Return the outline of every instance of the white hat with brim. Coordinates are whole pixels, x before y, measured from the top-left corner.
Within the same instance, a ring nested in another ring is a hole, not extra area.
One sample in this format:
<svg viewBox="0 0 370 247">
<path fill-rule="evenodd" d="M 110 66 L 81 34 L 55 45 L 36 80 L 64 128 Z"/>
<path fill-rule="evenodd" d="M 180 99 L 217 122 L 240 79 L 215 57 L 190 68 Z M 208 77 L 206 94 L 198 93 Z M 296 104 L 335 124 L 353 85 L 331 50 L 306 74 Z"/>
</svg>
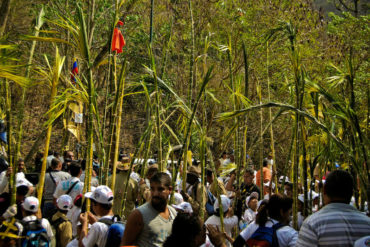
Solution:
<svg viewBox="0 0 370 247">
<path fill-rule="evenodd" d="M 104 204 L 112 204 L 113 202 L 113 193 L 111 189 L 107 186 L 103 185 L 99 186 L 94 190 L 95 191 L 85 193 L 85 197 L 93 200 L 99 203 Z"/>
<path fill-rule="evenodd" d="M 72 202 L 72 198 L 68 195 L 63 195 L 59 197 L 56 202 L 57 202 L 57 206 L 60 210 L 64 210 L 67 211 L 71 208 L 73 204 Z"/>
<path fill-rule="evenodd" d="M 34 213 L 36 213 L 38 211 L 39 207 L 39 202 L 37 198 L 32 196 L 28 196 L 30 197 L 26 197 L 26 198 L 22 204 L 21 204 L 24 210 Z"/>
<path fill-rule="evenodd" d="M 173 204 L 172 206 L 176 209 L 182 211 L 182 212 L 192 214 L 193 212 L 191 204 L 187 202 L 183 202 L 178 205 Z"/>
<path fill-rule="evenodd" d="M 221 200 L 224 213 L 225 212 L 227 212 L 230 206 L 230 199 L 225 195 L 221 195 Z M 217 198 L 214 204 L 214 210 L 215 210 L 219 209 L 219 202 Z"/>
</svg>

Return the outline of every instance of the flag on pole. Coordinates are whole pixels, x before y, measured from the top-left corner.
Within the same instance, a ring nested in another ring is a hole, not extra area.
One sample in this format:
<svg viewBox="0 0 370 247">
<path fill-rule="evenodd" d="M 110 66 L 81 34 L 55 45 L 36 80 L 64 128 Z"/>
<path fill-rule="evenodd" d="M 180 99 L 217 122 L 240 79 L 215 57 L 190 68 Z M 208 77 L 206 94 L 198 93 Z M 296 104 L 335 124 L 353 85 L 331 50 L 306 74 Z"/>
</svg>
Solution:
<svg viewBox="0 0 370 247">
<path fill-rule="evenodd" d="M 74 60 L 71 73 L 71 80 L 72 82 L 76 82 L 76 78 L 75 77 L 78 73 L 78 66 L 77 61 L 75 58 Z"/>
<path fill-rule="evenodd" d="M 113 53 L 115 51 L 118 53 L 116 54 L 122 53 L 123 48 L 125 45 L 126 44 L 123 36 L 121 32 L 118 28 L 119 27 L 115 27 L 114 29 L 112 41 L 112 49 Z M 117 26 L 122 26 L 123 24 L 123 22 L 122 21 L 118 21 Z"/>
</svg>

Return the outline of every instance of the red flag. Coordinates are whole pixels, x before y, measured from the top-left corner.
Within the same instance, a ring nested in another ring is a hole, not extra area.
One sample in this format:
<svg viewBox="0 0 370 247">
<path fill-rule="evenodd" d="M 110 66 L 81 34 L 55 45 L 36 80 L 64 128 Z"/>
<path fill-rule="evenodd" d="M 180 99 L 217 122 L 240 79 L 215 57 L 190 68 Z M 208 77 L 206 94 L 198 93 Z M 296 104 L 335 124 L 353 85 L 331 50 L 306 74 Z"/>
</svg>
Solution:
<svg viewBox="0 0 370 247">
<path fill-rule="evenodd" d="M 71 73 L 71 80 L 74 84 L 76 82 L 76 78 L 75 77 L 78 73 L 78 66 L 77 61 L 78 60 L 74 59 L 73 65 Z"/>
<path fill-rule="evenodd" d="M 121 32 L 118 28 L 115 28 L 114 30 L 112 42 L 112 49 L 113 53 L 115 51 L 118 53 L 116 54 L 122 53 L 122 50 L 125 45 L 126 44 L 123 36 Z"/>
</svg>

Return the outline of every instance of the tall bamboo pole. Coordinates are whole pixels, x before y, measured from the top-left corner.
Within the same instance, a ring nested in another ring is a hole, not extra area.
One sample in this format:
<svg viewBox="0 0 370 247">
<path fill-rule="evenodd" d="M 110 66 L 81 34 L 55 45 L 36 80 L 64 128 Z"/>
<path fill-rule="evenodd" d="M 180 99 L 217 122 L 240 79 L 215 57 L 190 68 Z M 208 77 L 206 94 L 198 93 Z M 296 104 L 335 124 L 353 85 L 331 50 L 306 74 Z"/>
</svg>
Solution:
<svg viewBox="0 0 370 247">
<path fill-rule="evenodd" d="M 270 126 L 270 146 L 272 154 L 272 160 L 273 160 L 275 164 L 272 164 L 273 173 L 274 175 L 273 177 L 275 185 L 277 185 L 276 161 L 275 157 L 274 138 L 273 128 L 273 124 L 271 122 Z M 268 97 L 269 102 L 271 102 L 270 89 L 270 85 L 269 66 L 269 42 L 267 42 L 266 49 L 266 59 L 267 77 Z M 270 123 L 272 119 L 272 110 L 273 109 L 269 108 L 269 121 Z M 270 186 L 270 193 L 269 193 L 271 196 L 272 188 L 271 190 L 272 184 L 272 179 L 270 182 L 269 188 Z M 275 190 L 274 188 L 275 194 L 277 191 L 277 186 L 275 186 Z"/>
<path fill-rule="evenodd" d="M 188 0 L 188 4 L 190 16 L 191 37 L 191 47 L 190 58 L 189 79 L 188 98 L 188 102 L 190 106 L 192 103 L 193 93 L 195 80 L 194 65 L 194 60 L 195 44 L 194 25 L 193 13 L 192 6 L 192 0 Z"/>
<path fill-rule="evenodd" d="M 59 52 L 57 47 L 56 49 L 55 60 L 55 64 L 50 78 L 51 86 L 50 106 L 50 108 L 52 104 L 57 93 L 57 86 L 59 82 L 60 75 L 62 70 L 65 59 L 65 57 L 60 57 Z M 40 204 L 42 200 L 45 178 L 46 166 L 49 147 L 52 129 L 52 123 L 50 123 L 47 129 L 47 134 L 45 142 L 45 145 L 42 164 L 37 193 Z M 48 116 L 50 120 L 52 117 L 52 112 L 49 112 Z"/>
<path fill-rule="evenodd" d="M 90 50 L 88 40 L 87 30 L 84 15 L 80 5 L 77 5 L 79 21 L 80 21 L 80 26 L 82 34 L 83 48 L 83 53 L 85 57 L 87 64 L 87 72 L 88 94 L 89 101 L 88 114 L 88 123 L 87 128 L 88 126 L 87 133 L 88 141 L 87 152 L 86 177 L 84 187 L 84 192 L 91 191 L 91 178 L 93 158 L 93 125 L 94 117 L 93 113 L 94 109 L 94 90 L 92 69 L 92 65 L 90 57 Z M 86 207 L 88 213 L 90 210 L 90 200 L 87 200 Z"/>
<path fill-rule="evenodd" d="M 9 184 L 11 195 L 11 205 L 13 205 L 16 201 L 16 176 L 17 170 L 16 172 L 17 167 L 15 164 L 13 153 L 13 142 L 12 138 L 13 130 L 12 122 L 11 105 L 11 92 L 10 85 L 8 79 L 5 79 L 5 85 L 6 107 L 7 129 L 7 141 L 8 147 L 7 145 L 8 159 L 9 167 L 13 168 L 12 169 L 12 173 L 10 175 Z"/>
<path fill-rule="evenodd" d="M 116 93 L 119 94 L 118 111 L 116 130 L 115 137 L 116 135 L 115 147 L 113 163 L 112 178 L 111 190 L 114 191 L 115 187 L 116 175 L 116 170 L 119 153 L 119 144 L 121 124 L 123 100 L 124 94 L 125 79 L 126 63 L 124 59 L 120 77 L 119 89 L 120 90 Z"/>
</svg>

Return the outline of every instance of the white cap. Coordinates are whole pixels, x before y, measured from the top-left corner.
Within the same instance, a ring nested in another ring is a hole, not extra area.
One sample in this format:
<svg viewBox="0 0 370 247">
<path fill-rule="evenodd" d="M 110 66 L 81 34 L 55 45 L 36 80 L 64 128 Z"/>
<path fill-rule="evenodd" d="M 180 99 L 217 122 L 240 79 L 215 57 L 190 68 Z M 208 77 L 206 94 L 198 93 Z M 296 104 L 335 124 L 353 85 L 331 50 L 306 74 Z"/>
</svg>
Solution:
<svg viewBox="0 0 370 247">
<path fill-rule="evenodd" d="M 264 182 L 264 187 L 270 187 L 270 181 L 265 183 Z M 275 185 L 272 181 L 272 187 L 271 185 L 272 189 L 275 189 Z"/>
<path fill-rule="evenodd" d="M 183 202 L 178 205 L 173 204 L 172 206 L 177 209 L 183 211 L 185 213 L 187 213 L 192 214 L 193 212 L 191 204 L 187 202 Z"/>
<path fill-rule="evenodd" d="M 176 192 L 174 193 L 175 203 L 177 205 L 179 205 L 184 202 L 184 200 L 181 194 Z"/>
<path fill-rule="evenodd" d="M 247 197 L 246 201 L 246 205 L 248 208 L 249 201 L 253 198 L 257 199 L 258 202 L 259 196 L 257 192 L 253 192 L 250 194 L 251 195 Z"/>
<path fill-rule="evenodd" d="M 62 210 L 69 210 L 73 204 L 72 203 L 72 198 L 68 195 L 63 195 L 59 197 L 56 202 L 57 202 L 57 207 Z"/>
<path fill-rule="evenodd" d="M 30 212 L 36 213 L 38 210 L 39 206 L 39 202 L 37 198 L 32 196 L 28 196 L 30 197 L 26 197 L 26 198 L 22 204 L 23 209 Z"/>
<path fill-rule="evenodd" d="M 112 204 L 113 202 L 113 193 L 109 187 L 104 185 L 100 185 L 102 186 L 98 186 L 93 192 L 89 192 L 85 193 L 85 197 L 88 198 L 92 199 L 97 202 L 103 204 Z"/>
<path fill-rule="evenodd" d="M 279 183 L 291 182 L 289 180 L 289 177 L 287 176 L 280 176 L 279 179 Z"/>
<path fill-rule="evenodd" d="M 319 197 L 319 194 L 313 191 L 312 192 L 312 200 L 313 200 Z M 304 202 L 304 194 L 300 194 L 298 197 L 298 200 L 302 202 L 303 204 Z M 307 194 L 307 199 L 310 200 L 311 200 L 310 197 L 311 193 L 310 190 Z"/>
<path fill-rule="evenodd" d="M 230 199 L 225 195 L 221 195 L 222 207 L 224 212 L 228 211 L 229 207 L 230 207 Z M 219 203 L 217 198 L 214 204 L 214 210 L 220 209 L 219 208 Z"/>
<path fill-rule="evenodd" d="M 20 179 L 16 181 L 16 186 L 17 188 L 21 186 L 24 186 L 29 187 L 30 186 L 28 181 L 27 181 L 23 179 Z"/>
<path fill-rule="evenodd" d="M 370 235 L 363 237 L 355 241 L 354 246 L 355 247 L 369 247 L 370 245 Z"/>
</svg>

